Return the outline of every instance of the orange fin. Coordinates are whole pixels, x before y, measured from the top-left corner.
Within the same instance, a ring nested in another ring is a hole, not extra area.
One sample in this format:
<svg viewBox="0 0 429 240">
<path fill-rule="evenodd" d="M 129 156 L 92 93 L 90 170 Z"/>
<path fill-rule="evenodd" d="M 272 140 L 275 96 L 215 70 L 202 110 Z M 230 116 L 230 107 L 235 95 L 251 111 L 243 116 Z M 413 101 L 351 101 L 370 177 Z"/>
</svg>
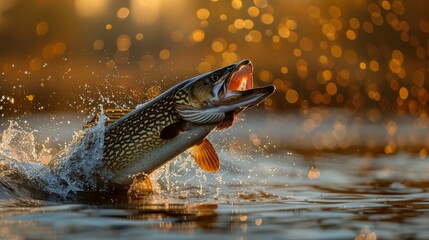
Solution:
<svg viewBox="0 0 429 240">
<path fill-rule="evenodd" d="M 144 180 L 146 184 L 146 189 L 150 191 L 153 191 L 153 187 L 151 182 L 149 178 L 147 176 Z"/>
<path fill-rule="evenodd" d="M 108 125 L 116 121 L 133 110 L 135 109 L 126 109 L 117 108 L 113 109 L 107 109 L 102 112 L 108 117 L 104 124 L 107 125 Z M 97 114 L 88 122 L 84 125 L 84 129 L 91 127 L 96 125 L 99 119 L 100 114 Z"/>
<path fill-rule="evenodd" d="M 198 165 L 204 170 L 210 172 L 216 172 L 220 169 L 220 164 L 218 156 L 215 150 L 212 145 L 207 139 L 208 138 L 204 138 L 200 144 L 194 145 L 192 149 L 194 158 Z"/>
<path fill-rule="evenodd" d="M 129 189 L 128 192 L 129 195 L 139 196 L 140 195 L 146 195 L 154 192 L 154 190 L 151 182 L 149 178 L 146 174 L 136 174 L 138 175 L 134 177 L 132 184 L 131 184 Z"/>
</svg>

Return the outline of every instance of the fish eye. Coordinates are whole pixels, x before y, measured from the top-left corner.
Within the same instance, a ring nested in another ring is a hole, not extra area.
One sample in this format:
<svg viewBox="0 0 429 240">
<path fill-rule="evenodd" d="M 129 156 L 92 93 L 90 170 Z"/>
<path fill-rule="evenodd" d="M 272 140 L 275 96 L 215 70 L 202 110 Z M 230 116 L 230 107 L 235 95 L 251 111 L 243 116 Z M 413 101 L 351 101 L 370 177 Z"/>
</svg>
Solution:
<svg viewBox="0 0 429 240">
<path fill-rule="evenodd" d="M 220 79 L 220 75 L 216 73 L 215 73 L 211 75 L 211 80 L 214 82 L 218 81 Z"/>
</svg>

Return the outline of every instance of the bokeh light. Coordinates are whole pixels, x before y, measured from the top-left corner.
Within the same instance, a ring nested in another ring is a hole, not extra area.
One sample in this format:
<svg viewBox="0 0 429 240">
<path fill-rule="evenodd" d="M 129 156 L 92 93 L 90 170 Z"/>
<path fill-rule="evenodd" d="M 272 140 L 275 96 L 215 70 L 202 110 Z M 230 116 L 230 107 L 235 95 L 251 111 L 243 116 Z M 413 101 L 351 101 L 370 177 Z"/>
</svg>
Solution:
<svg viewBox="0 0 429 240">
<path fill-rule="evenodd" d="M 308 120 L 302 127 L 309 132 L 315 131 L 321 118 L 308 114 L 315 108 L 340 109 L 358 115 L 356 122 L 388 123 L 391 115 L 414 117 L 419 124 L 429 115 L 429 84 L 428 77 L 429 40 L 429 17 L 424 10 L 429 9 L 429 2 L 423 1 L 382 0 L 376 1 L 274 1 L 270 0 L 188 1 L 160 1 L 132 0 L 123 2 L 102 0 L 62 2 L 50 0 L 25 2 L 18 0 L 4 0 L 0 6 L 0 79 L 1 83 L 0 106 L 2 116 L 43 111 L 62 111 L 70 108 L 70 103 L 80 103 L 83 95 L 96 98 L 98 93 L 111 96 L 112 100 L 124 105 L 147 100 L 183 79 L 247 58 L 253 60 L 255 87 L 273 83 L 278 91 L 259 107 L 273 114 L 293 113 Z M 318 148 L 346 147 L 350 145 L 340 133 L 349 130 L 342 120 L 328 133 L 315 136 L 311 144 Z M 408 138 L 395 135 L 379 150 L 388 154 L 396 153 Z M 77 104 L 81 113 L 95 105 L 94 101 Z M 419 155 L 426 157 L 428 148 L 418 148 Z M 252 145 L 258 145 L 259 138 L 252 137 Z M 374 141 L 363 144 L 374 148 Z"/>
</svg>

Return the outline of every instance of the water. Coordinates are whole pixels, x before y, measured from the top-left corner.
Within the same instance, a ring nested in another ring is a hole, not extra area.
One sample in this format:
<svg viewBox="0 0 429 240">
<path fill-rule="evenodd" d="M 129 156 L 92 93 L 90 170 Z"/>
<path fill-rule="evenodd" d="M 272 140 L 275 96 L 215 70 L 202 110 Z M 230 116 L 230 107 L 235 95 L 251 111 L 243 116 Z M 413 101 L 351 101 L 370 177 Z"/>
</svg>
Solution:
<svg viewBox="0 0 429 240">
<path fill-rule="evenodd" d="M 204 173 L 188 155 L 184 154 L 150 176 L 157 192 L 149 196 L 135 191 L 127 195 L 116 196 L 90 194 L 72 198 L 59 194 L 66 192 L 72 195 L 74 190 L 58 184 L 46 166 L 55 153 L 65 148 L 82 124 L 83 120 L 66 114 L 60 118 L 68 118 L 71 123 L 56 129 L 50 120 L 36 116 L 11 125 L 4 123 L 1 127 L 2 140 L 0 160 L 3 168 L 0 183 L 0 235 L 2 239 L 215 239 L 223 238 L 228 239 L 427 239 L 429 235 L 427 227 L 429 223 L 429 161 L 420 149 L 412 150 L 409 143 L 396 144 L 395 154 L 385 154 L 378 149 L 386 150 L 394 137 L 399 139 L 404 127 L 410 136 L 426 135 L 426 128 L 415 128 L 415 120 L 394 119 L 398 125 L 395 137 L 386 133 L 384 123 L 350 125 L 353 118 L 346 113 L 330 112 L 313 130 L 312 134 L 299 138 L 294 135 L 307 130 L 302 123 L 313 117 L 303 118 L 290 116 L 274 118 L 269 115 L 247 114 L 245 121 L 240 121 L 230 130 L 212 134 L 211 139 L 221 158 L 221 169 L 217 174 Z M 340 119 L 348 131 L 361 131 L 360 138 L 349 138 L 347 149 L 322 138 L 320 143 L 310 137 L 323 134 Z M 5 170 L 5 165 L 15 166 L 16 172 Z M 366 137 L 368 129 L 373 129 L 373 138 Z M 369 141 L 371 148 L 361 146 Z M 312 147 L 300 143 L 313 142 Z M 369 139 L 377 139 L 375 146 Z M 46 141 L 47 136 L 57 138 Z M 317 149 L 324 144 L 326 149 Z"/>
</svg>

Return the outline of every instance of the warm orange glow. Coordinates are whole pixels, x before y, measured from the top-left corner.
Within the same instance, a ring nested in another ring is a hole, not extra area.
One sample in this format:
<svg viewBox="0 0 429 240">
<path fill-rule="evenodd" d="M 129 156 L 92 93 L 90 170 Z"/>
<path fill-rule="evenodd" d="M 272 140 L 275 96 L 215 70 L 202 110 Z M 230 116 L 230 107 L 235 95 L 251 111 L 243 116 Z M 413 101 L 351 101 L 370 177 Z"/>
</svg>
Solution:
<svg viewBox="0 0 429 240">
<path fill-rule="evenodd" d="M 302 55 L 302 51 L 299 49 L 297 48 L 293 50 L 293 55 L 296 57 L 300 57 Z"/>
<path fill-rule="evenodd" d="M 280 37 L 284 38 L 288 38 L 290 36 L 290 32 L 289 28 L 286 27 L 286 26 L 282 26 L 278 28 L 278 33 Z"/>
<path fill-rule="evenodd" d="M 264 82 L 271 82 L 273 77 L 272 73 L 266 70 L 261 70 L 258 75 L 260 79 Z"/>
<path fill-rule="evenodd" d="M 412 79 L 415 85 L 420 87 L 424 87 L 423 86 L 425 82 L 425 73 L 422 71 L 418 70 L 413 73 Z"/>
<path fill-rule="evenodd" d="M 399 95 L 403 100 L 404 98 L 404 100 L 408 98 L 408 94 L 409 94 L 407 89 L 405 87 L 401 87 L 399 91 Z"/>
<path fill-rule="evenodd" d="M 261 20 L 264 24 L 268 25 L 273 23 L 274 22 L 274 18 L 273 15 L 266 13 L 261 16 Z"/>
<path fill-rule="evenodd" d="M 282 67 L 281 68 L 281 73 L 283 74 L 287 74 L 289 70 L 288 67 L 284 66 Z"/>
<path fill-rule="evenodd" d="M 198 10 L 196 14 L 199 19 L 204 20 L 205 20 L 209 18 L 210 14 L 209 10 L 204 8 L 202 8 Z"/>
<path fill-rule="evenodd" d="M 64 54 L 66 50 L 66 46 L 64 42 L 57 42 L 54 46 L 54 54 L 57 55 L 62 55 Z"/>
<path fill-rule="evenodd" d="M 133 21 L 138 24 L 149 24 L 153 23 L 158 19 L 160 11 L 161 11 L 161 1 L 157 0 L 148 1 L 146 0 L 130 0 L 130 15 Z"/>
<path fill-rule="evenodd" d="M 43 59 L 52 59 L 55 55 L 55 50 L 53 45 L 48 45 L 44 47 L 42 51 L 42 55 Z"/>
<path fill-rule="evenodd" d="M 381 5 L 385 11 L 386 9 L 387 11 L 391 9 L 391 5 L 389 1 L 385 0 L 383 0 L 381 4 Z"/>
<path fill-rule="evenodd" d="M 392 143 L 393 144 L 390 144 L 386 146 L 385 146 L 384 150 L 385 154 L 393 154 L 396 150 L 396 145 Z"/>
<path fill-rule="evenodd" d="M 120 19 L 125 19 L 129 16 L 130 12 L 130 10 L 128 8 L 124 7 L 122 8 L 120 8 L 117 12 L 117 17 Z"/>
<path fill-rule="evenodd" d="M 421 20 L 419 24 L 420 30 L 425 33 L 429 33 L 429 22 L 425 20 Z"/>
<path fill-rule="evenodd" d="M 307 177 L 310 179 L 316 179 L 320 177 L 320 170 L 316 168 L 314 168 L 312 167 L 308 172 Z"/>
<path fill-rule="evenodd" d="M 38 58 L 33 58 L 30 62 L 30 70 L 33 71 L 38 71 L 42 68 L 43 64 L 43 60 L 37 57 Z"/>
<path fill-rule="evenodd" d="M 399 1 L 395 0 L 394 2 L 393 0 L 392 6 L 392 10 L 398 15 L 403 15 L 405 11 L 405 9 L 403 3 Z"/>
<path fill-rule="evenodd" d="M 253 0 L 254 5 L 258 7 L 259 8 L 264 8 L 268 6 L 268 0 Z"/>
<path fill-rule="evenodd" d="M 423 159 L 427 158 L 428 154 L 428 151 L 425 149 L 421 149 L 419 153 L 419 156 L 422 160 Z"/>
<path fill-rule="evenodd" d="M 329 82 L 326 86 L 326 91 L 329 95 L 334 96 L 337 92 L 337 87 L 335 83 L 331 82 Z"/>
<path fill-rule="evenodd" d="M 231 5 L 234 9 L 238 10 L 242 8 L 243 4 L 241 0 L 232 0 Z"/>
<path fill-rule="evenodd" d="M 248 8 L 248 12 L 249 16 L 253 17 L 257 17 L 260 13 L 259 9 L 257 7 L 253 6 L 252 6 Z"/>
<path fill-rule="evenodd" d="M 319 57 L 319 62 L 323 64 L 327 64 L 328 63 L 328 59 L 327 56 L 323 55 L 322 55 L 320 56 Z"/>
<path fill-rule="evenodd" d="M 354 29 L 358 29 L 360 26 L 360 21 L 356 18 L 350 18 L 349 23 L 350 26 Z"/>
<path fill-rule="evenodd" d="M 287 90 L 286 94 L 286 98 L 287 102 L 293 104 L 297 102 L 299 97 L 299 95 L 297 91 L 293 89 L 288 89 L 290 90 Z"/>
<path fill-rule="evenodd" d="M 341 14 L 341 9 L 337 6 L 333 5 L 329 7 L 328 10 L 329 15 L 333 18 L 340 18 L 342 13 Z"/>
<path fill-rule="evenodd" d="M 117 39 L 116 43 L 117 47 L 118 50 L 123 52 L 128 51 L 131 45 L 131 41 L 129 36 L 127 35 L 120 35 Z"/>
<path fill-rule="evenodd" d="M 221 38 L 217 38 L 213 40 L 212 45 L 212 50 L 217 53 L 223 52 L 226 48 L 227 44 L 225 39 Z"/>
<path fill-rule="evenodd" d="M 136 40 L 140 41 L 143 40 L 144 36 L 142 33 L 137 33 L 135 37 L 136 39 Z"/>
<path fill-rule="evenodd" d="M 76 12 L 81 16 L 84 17 L 94 17 L 99 15 L 105 11 L 108 5 L 108 1 L 106 0 L 93 0 L 89 1 L 85 0 L 74 0 Z"/>
<path fill-rule="evenodd" d="M 44 21 L 42 21 L 38 23 L 35 30 L 37 35 L 40 36 L 42 36 L 48 33 L 49 29 L 49 25 L 48 22 Z"/>
<path fill-rule="evenodd" d="M 104 45 L 104 41 L 99 39 L 97 40 L 95 40 L 93 44 L 93 49 L 95 50 L 99 50 L 103 49 Z"/>
<path fill-rule="evenodd" d="M 371 60 L 369 64 L 370 69 L 374 72 L 380 71 L 379 70 L 379 65 L 377 61 L 375 60 Z"/>
<path fill-rule="evenodd" d="M 261 42 L 262 38 L 262 34 L 258 31 L 256 30 L 252 30 L 245 36 L 245 40 L 248 42 L 257 43 Z"/>
<path fill-rule="evenodd" d="M 322 72 L 322 76 L 325 81 L 328 81 L 332 79 L 332 72 L 329 70 L 325 70 Z"/>
<path fill-rule="evenodd" d="M 361 114 L 359 121 L 377 124 L 387 124 L 385 135 L 392 138 L 380 145 L 375 139 L 361 144 L 392 155 L 405 147 L 405 143 L 419 137 L 403 135 L 399 121 L 395 132 L 388 118 L 392 114 L 414 116 L 422 129 L 429 114 L 428 66 L 429 46 L 426 36 L 429 31 L 429 20 L 418 16 L 421 4 L 412 4 L 399 0 L 325 2 L 303 1 L 233 0 L 223 1 L 213 0 L 198 4 L 188 4 L 155 0 L 131 0 L 126 4 L 118 4 L 105 0 L 72 0 L 72 11 L 50 11 L 50 14 L 33 15 L 44 11 L 27 11 L 28 17 L 22 18 L 16 14 L 24 7 L 16 0 L 0 0 L 0 33 L 5 36 L 0 63 L 0 75 L 17 81 L 4 82 L 4 93 L 13 94 L 14 104 L 30 114 L 41 106 L 54 106 L 47 99 L 57 100 L 61 97 L 47 91 L 59 93 L 58 85 L 76 90 L 87 84 L 91 89 L 96 82 L 110 80 L 115 93 L 113 99 L 120 99 L 129 91 L 135 101 L 147 101 L 145 91 L 150 88 L 153 96 L 160 92 L 154 86 L 159 85 L 161 92 L 181 79 L 190 76 L 191 72 L 204 73 L 249 57 L 255 63 L 254 82 L 256 87 L 266 84 L 276 85 L 276 93 L 259 107 L 271 113 L 287 109 L 300 115 L 305 116 L 318 107 L 333 107 Z M 328 132 L 315 136 L 311 146 L 317 149 L 348 147 L 352 145 L 343 134 Z M 426 159 L 428 149 L 424 146 L 429 140 L 420 139 L 412 144 Z M 307 130 L 317 132 L 318 120 L 306 121 Z M 37 1 L 31 5 L 37 8 L 46 7 L 44 1 Z M 16 111 L 9 107 L 5 114 Z M 5 41 L 17 38 L 16 43 Z M 46 92 L 39 94 L 40 87 Z M 344 126 L 355 123 L 348 121 Z M 380 35 L 385 38 L 380 43 Z M 253 146 L 259 145 L 255 139 Z"/>
<path fill-rule="evenodd" d="M 347 38 L 350 40 L 355 40 L 356 38 L 356 33 L 352 30 L 347 30 L 346 33 Z"/>
<path fill-rule="evenodd" d="M 199 73 L 204 73 L 210 71 L 211 69 L 212 71 L 211 66 L 208 62 L 201 62 L 198 66 L 197 70 L 198 70 Z"/>
<path fill-rule="evenodd" d="M 160 59 L 165 60 L 169 59 L 170 57 L 170 51 L 168 49 L 164 49 L 160 51 L 159 55 Z"/>
<path fill-rule="evenodd" d="M 30 102 L 34 100 L 34 95 L 28 95 L 27 98 L 29 102 L 30 100 Z"/>
<path fill-rule="evenodd" d="M 343 50 L 342 50 L 341 46 L 337 45 L 335 45 L 331 47 L 331 55 L 336 58 L 340 58 L 342 55 L 343 54 Z"/>
<path fill-rule="evenodd" d="M 205 34 L 203 30 L 199 29 L 192 32 L 192 40 L 195 42 L 202 42 L 205 38 Z"/>
</svg>

